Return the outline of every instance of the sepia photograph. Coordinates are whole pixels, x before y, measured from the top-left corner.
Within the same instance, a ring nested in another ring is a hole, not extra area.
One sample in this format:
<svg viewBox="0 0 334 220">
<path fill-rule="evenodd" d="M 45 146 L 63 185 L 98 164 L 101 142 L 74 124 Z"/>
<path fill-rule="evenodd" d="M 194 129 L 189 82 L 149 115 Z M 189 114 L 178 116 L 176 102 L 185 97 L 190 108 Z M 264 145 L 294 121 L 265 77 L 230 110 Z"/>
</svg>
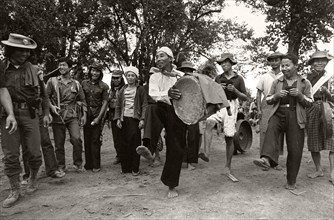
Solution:
<svg viewBox="0 0 334 220">
<path fill-rule="evenodd" d="M 42 219 L 185 220 L 305 220 L 333 220 L 334 216 L 334 0 L 58 0 L 0 0 L 0 220 Z"/>
</svg>

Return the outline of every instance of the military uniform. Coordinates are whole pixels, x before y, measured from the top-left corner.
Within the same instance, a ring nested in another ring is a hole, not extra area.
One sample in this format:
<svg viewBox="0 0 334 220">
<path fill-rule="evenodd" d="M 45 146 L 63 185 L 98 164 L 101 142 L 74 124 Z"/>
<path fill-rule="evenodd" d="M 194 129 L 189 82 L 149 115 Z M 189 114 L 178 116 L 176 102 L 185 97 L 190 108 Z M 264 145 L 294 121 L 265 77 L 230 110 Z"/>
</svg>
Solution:
<svg viewBox="0 0 334 220">
<path fill-rule="evenodd" d="M 47 94 L 50 99 L 52 104 L 58 106 L 60 110 L 59 114 L 51 113 L 53 118 L 52 127 L 54 135 L 56 156 L 58 163 L 59 168 L 63 170 L 66 168 L 65 159 L 65 151 L 64 147 L 66 135 L 66 129 L 68 129 L 70 136 L 70 141 L 73 146 L 73 164 L 78 167 L 82 167 L 82 141 L 80 137 L 80 129 L 79 122 L 81 115 L 83 111 L 87 111 L 85 97 L 83 90 L 79 82 L 73 79 L 69 79 L 69 82 L 66 83 L 62 81 L 61 76 L 53 77 L 48 80 L 46 88 L 47 88 Z"/>
</svg>

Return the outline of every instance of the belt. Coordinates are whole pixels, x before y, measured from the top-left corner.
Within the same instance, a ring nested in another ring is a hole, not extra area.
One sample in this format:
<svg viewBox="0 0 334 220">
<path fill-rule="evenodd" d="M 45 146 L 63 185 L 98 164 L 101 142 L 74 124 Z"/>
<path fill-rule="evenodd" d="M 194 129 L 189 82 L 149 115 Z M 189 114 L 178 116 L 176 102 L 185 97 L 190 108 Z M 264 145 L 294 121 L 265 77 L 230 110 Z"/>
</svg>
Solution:
<svg viewBox="0 0 334 220">
<path fill-rule="evenodd" d="M 289 107 L 293 108 L 297 107 L 289 104 L 283 104 L 278 107 L 285 108 L 291 108 Z"/>
<path fill-rule="evenodd" d="M 19 103 L 15 102 L 13 102 L 13 105 L 14 109 L 28 109 L 28 106 L 26 102 Z"/>
</svg>

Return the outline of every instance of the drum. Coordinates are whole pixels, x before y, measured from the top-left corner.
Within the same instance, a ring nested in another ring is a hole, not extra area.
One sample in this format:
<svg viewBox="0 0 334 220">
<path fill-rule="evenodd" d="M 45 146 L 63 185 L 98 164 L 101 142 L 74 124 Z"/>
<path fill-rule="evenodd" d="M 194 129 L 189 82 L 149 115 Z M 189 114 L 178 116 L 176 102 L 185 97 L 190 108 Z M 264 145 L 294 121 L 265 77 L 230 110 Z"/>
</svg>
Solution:
<svg viewBox="0 0 334 220">
<path fill-rule="evenodd" d="M 238 120 L 236 124 L 236 132 L 233 139 L 235 149 L 241 152 L 245 152 L 251 147 L 252 143 L 252 130 L 251 126 L 247 120 Z"/>
<path fill-rule="evenodd" d="M 176 114 L 185 124 L 189 125 L 197 123 L 201 119 L 205 116 L 206 107 L 206 103 L 202 93 L 201 87 L 199 82 L 197 78 L 193 76 L 184 76 L 178 80 L 175 84 L 175 88 L 179 89 L 182 95 L 179 100 L 173 100 L 173 106 Z"/>
</svg>

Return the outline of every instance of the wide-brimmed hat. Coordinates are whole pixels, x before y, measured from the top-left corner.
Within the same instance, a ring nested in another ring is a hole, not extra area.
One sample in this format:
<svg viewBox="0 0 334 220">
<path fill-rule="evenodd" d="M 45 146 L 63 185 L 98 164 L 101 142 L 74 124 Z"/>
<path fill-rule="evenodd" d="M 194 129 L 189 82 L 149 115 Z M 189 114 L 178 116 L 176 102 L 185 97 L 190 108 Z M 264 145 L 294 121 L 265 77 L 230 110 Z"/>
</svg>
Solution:
<svg viewBox="0 0 334 220">
<path fill-rule="evenodd" d="M 269 54 L 267 58 L 267 61 L 270 61 L 270 59 L 281 58 L 283 57 L 283 54 L 279 52 L 276 52 Z"/>
<path fill-rule="evenodd" d="M 219 64 L 220 64 L 227 59 L 229 59 L 231 61 L 232 65 L 238 64 L 236 63 L 238 62 L 234 59 L 232 54 L 230 53 L 224 53 L 222 54 L 221 54 L 219 58 L 218 58 L 216 62 Z"/>
<path fill-rule="evenodd" d="M 124 73 L 126 76 L 127 72 L 133 72 L 138 78 L 139 76 L 139 72 L 138 68 L 137 68 L 133 66 L 129 66 L 127 67 L 124 68 Z"/>
<path fill-rule="evenodd" d="M 328 61 L 334 58 L 332 55 L 328 54 L 328 52 L 324 51 L 315 51 L 317 52 L 313 53 L 307 63 L 309 65 L 313 64 L 314 59 L 323 58 L 327 59 Z"/>
<path fill-rule="evenodd" d="M 23 35 L 18 34 L 10 33 L 8 40 L 5 40 L 1 41 L 3 44 L 9 46 L 19 48 L 30 49 L 34 49 L 37 47 L 37 43 L 33 40 L 30 38 Z"/>
<path fill-rule="evenodd" d="M 181 71 L 187 69 L 192 69 L 190 70 L 194 71 L 196 70 L 193 63 L 189 61 L 186 61 L 182 62 L 181 66 L 176 69 Z"/>
</svg>

